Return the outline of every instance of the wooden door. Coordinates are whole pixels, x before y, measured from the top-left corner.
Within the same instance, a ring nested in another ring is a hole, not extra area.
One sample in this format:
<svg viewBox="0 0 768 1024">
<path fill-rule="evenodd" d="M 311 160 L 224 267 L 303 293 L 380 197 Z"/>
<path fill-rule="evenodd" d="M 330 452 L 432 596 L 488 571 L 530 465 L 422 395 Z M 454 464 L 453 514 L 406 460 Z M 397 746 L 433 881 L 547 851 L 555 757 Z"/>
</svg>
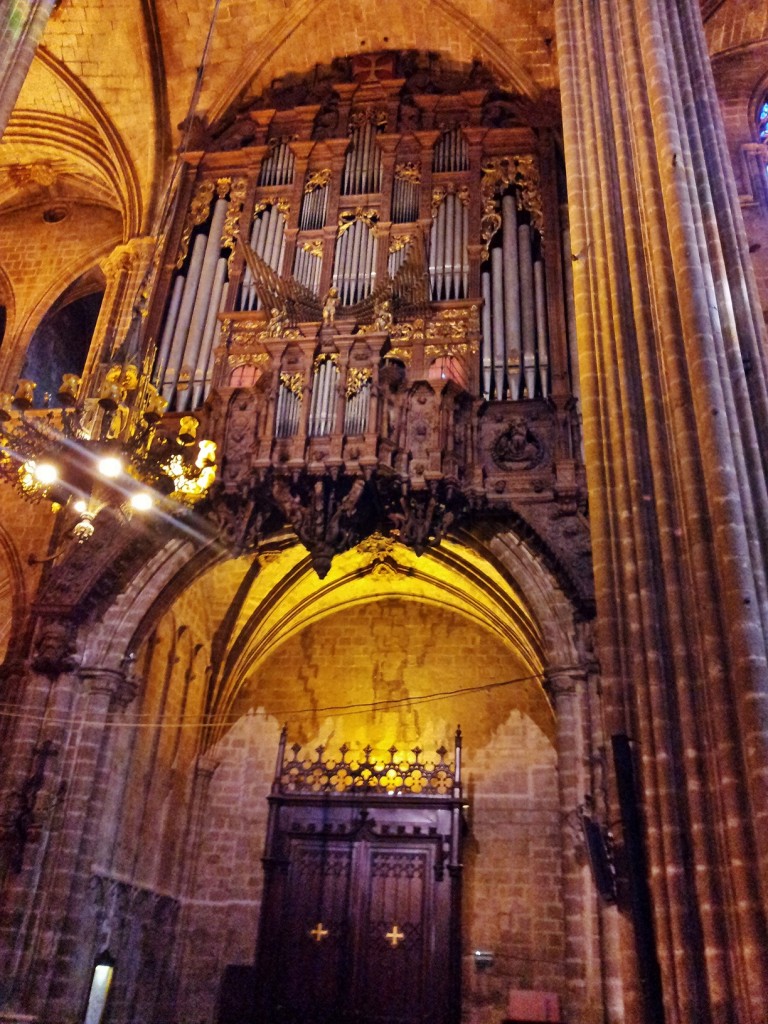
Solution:
<svg viewBox="0 0 768 1024">
<path fill-rule="evenodd" d="M 378 794 L 272 793 L 265 869 L 265 886 L 256 964 L 258 1020 L 261 1024 L 455 1024 L 459 1018 L 459 976 L 460 966 L 458 829 L 461 799 L 452 792 L 420 796 L 407 793 L 392 798 Z"/>
</svg>

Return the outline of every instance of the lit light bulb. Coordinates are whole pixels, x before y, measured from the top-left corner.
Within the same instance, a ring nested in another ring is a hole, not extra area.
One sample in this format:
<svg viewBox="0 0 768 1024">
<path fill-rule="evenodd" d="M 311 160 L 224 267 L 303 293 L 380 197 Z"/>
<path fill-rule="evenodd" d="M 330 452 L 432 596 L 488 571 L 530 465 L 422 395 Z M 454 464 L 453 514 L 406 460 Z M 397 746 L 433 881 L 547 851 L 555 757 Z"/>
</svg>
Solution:
<svg viewBox="0 0 768 1024">
<path fill-rule="evenodd" d="M 97 464 L 98 471 L 103 476 L 112 479 L 117 478 L 122 472 L 123 468 L 121 460 L 114 456 L 107 456 L 99 460 Z"/>
<path fill-rule="evenodd" d="M 44 486 L 49 486 L 55 482 L 59 476 L 59 472 L 57 468 L 54 464 L 48 462 L 44 462 L 34 466 L 33 474 L 38 482 Z"/>
<path fill-rule="evenodd" d="M 130 506 L 137 511 L 148 511 L 154 504 L 152 496 L 146 492 L 137 492 L 130 496 Z"/>
<path fill-rule="evenodd" d="M 88 503 L 83 499 L 79 499 L 73 503 L 73 507 L 74 511 L 81 515 L 88 511 Z"/>
</svg>

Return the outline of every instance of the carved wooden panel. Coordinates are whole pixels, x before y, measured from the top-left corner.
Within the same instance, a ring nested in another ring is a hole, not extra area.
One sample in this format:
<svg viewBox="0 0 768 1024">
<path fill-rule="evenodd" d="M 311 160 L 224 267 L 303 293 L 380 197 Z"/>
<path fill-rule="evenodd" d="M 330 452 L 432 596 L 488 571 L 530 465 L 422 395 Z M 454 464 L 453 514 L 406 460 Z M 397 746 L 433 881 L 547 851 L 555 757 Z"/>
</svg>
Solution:
<svg viewBox="0 0 768 1024">
<path fill-rule="evenodd" d="M 455 797 L 409 797 L 402 799 L 371 797 L 273 795 L 257 963 L 258 1020 L 267 1024 L 454 1024 L 458 1020 L 459 932 L 459 865 L 451 860 L 452 836 L 458 803 Z"/>
</svg>

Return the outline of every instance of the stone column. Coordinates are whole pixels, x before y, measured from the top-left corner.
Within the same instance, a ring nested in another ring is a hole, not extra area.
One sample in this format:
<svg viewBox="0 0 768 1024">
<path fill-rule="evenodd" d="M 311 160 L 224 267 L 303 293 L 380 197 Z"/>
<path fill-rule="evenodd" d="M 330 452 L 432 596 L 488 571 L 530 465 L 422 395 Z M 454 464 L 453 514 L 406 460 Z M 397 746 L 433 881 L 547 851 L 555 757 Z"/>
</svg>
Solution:
<svg viewBox="0 0 768 1024">
<path fill-rule="evenodd" d="M 0 27 L 0 138 L 4 132 L 27 74 L 51 12 L 56 0 L 10 0 L 3 13 L 3 23 Z"/>
<path fill-rule="evenodd" d="M 565 990 L 563 1004 L 563 1019 L 584 1024 L 603 1024 L 621 1020 L 612 1007 L 604 1007 L 603 971 L 609 971 L 610 965 L 601 960 L 598 898 L 583 849 L 583 842 L 579 830 L 579 810 L 593 798 L 590 715 L 587 671 L 571 667 L 555 667 L 546 672 L 545 688 L 554 708 L 557 728 L 556 739 L 561 825 L 562 879 L 565 934 Z M 589 807 L 599 814 L 599 806 Z"/>
<path fill-rule="evenodd" d="M 74 705 L 73 725 L 68 742 L 61 753 L 63 777 L 66 781 L 58 827 L 51 838 L 48 855 L 38 888 L 43 897 L 34 914 L 35 923 L 28 936 L 24 970 L 16 981 L 22 1005 L 52 1020 L 76 1019 L 86 999 L 91 967 L 95 958 L 96 914 L 90 890 L 92 864 L 99 837 L 102 811 L 110 778 L 110 720 L 113 712 L 129 703 L 135 692 L 135 685 L 121 670 L 90 668 L 79 669 L 80 696 Z"/>
<path fill-rule="evenodd" d="M 137 319 L 146 315 L 145 296 L 141 295 L 142 283 L 147 278 L 156 249 L 156 238 L 147 236 L 133 238 L 117 246 L 100 264 L 106 278 L 106 288 L 91 344 L 89 354 L 83 374 L 86 389 L 93 378 L 100 363 L 109 362 L 116 358 Z M 139 353 L 132 351 L 128 354 L 138 359 Z"/>
<path fill-rule="evenodd" d="M 666 1024 L 762 1022 L 768 1000 L 768 616 L 767 364 L 763 328 L 697 0 L 556 0 L 580 370 L 598 613 L 598 645 L 609 732 L 630 735 L 639 754 L 639 789 Z M 630 1006 L 628 1020 L 651 1019 L 649 1010 Z"/>
</svg>

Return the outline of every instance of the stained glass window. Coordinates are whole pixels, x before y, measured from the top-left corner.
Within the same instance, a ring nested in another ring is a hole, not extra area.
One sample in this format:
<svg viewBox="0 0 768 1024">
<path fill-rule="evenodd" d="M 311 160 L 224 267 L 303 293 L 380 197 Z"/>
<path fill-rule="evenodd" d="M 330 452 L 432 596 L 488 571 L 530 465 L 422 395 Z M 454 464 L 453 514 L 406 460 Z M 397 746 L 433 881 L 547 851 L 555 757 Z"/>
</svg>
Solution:
<svg viewBox="0 0 768 1024">
<path fill-rule="evenodd" d="M 757 118 L 758 137 L 760 142 L 764 143 L 768 143 L 768 95 L 766 95 L 758 109 Z"/>
</svg>

